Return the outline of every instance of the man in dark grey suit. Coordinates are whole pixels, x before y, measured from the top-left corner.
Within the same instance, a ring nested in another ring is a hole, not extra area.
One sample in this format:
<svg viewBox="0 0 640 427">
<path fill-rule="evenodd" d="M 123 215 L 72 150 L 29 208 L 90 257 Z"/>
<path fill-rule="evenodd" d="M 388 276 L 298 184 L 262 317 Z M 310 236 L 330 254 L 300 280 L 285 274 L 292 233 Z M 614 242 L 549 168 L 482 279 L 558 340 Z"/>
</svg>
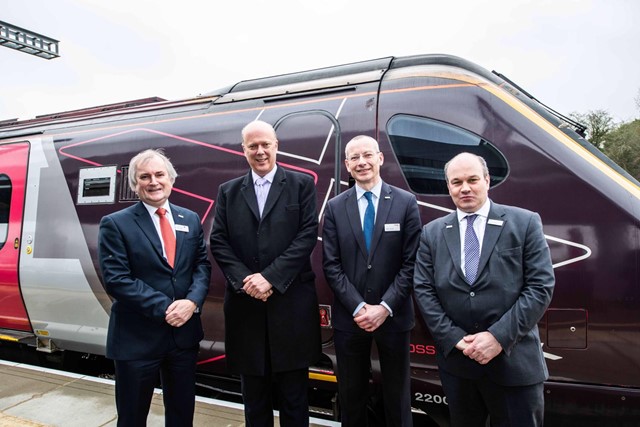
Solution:
<svg viewBox="0 0 640 427">
<path fill-rule="evenodd" d="M 218 191 L 215 216 L 210 239 L 210 248 L 227 281 L 224 304 L 226 361 L 230 371 L 241 375 L 242 389 L 247 426 L 273 426 L 273 405 L 276 397 L 280 405 L 280 426 L 307 426 L 309 422 L 308 397 L 308 367 L 319 359 L 321 352 L 319 309 L 310 257 L 317 242 L 317 220 L 315 184 L 311 176 L 289 170 L 275 164 L 278 143 L 273 126 L 261 121 L 253 121 L 242 130 L 243 151 L 251 169 L 248 174 L 222 184 Z"/>
<path fill-rule="evenodd" d="M 367 136 L 356 136 L 345 147 L 345 165 L 356 182 L 355 186 L 329 201 L 325 212 L 323 228 L 323 265 L 326 278 L 335 295 L 333 307 L 334 338 L 338 369 L 338 386 L 342 426 L 367 426 L 366 411 L 370 373 L 370 356 L 372 343 L 375 339 L 380 357 L 386 426 L 412 426 L 409 361 L 410 331 L 414 325 L 414 311 L 411 297 L 414 263 L 421 225 L 415 195 L 384 183 L 380 177 L 380 169 L 384 159 L 376 140 Z"/>
<path fill-rule="evenodd" d="M 129 184 L 142 201 L 102 218 L 99 229 L 98 252 L 103 279 L 107 291 L 114 300 L 111 310 L 107 340 L 107 357 L 115 361 L 116 382 L 115 393 L 119 427 L 144 427 L 159 372 L 162 382 L 166 427 L 180 427 L 192 425 L 195 403 L 195 379 L 197 355 L 203 334 L 200 312 L 208 292 L 211 270 L 200 219 L 196 213 L 173 204 L 168 201 L 177 173 L 169 160 L 161 151 L 146 150 L 132 158 L 129 167 Z"/>
<path fill-rule="evenodd" d="M 549 250 L 538 214 L 522 209 L 498 204 L 488 199 L 490 177 L 484 158 L 468 153 L 460 153 L 444 166 L 449 191 L 457 210 L 424 226 L 420 240 L 414 277 L 414 290 L 419 309 L 436 343 L 440 376 L 448 402 L 452 426 L 484 427 L 488 416 L 492 426 L 542 426 L 544 411 L 543 382 L 548 376 L 537 326 L 551 300 L 555 282 Z"/>
</svg>

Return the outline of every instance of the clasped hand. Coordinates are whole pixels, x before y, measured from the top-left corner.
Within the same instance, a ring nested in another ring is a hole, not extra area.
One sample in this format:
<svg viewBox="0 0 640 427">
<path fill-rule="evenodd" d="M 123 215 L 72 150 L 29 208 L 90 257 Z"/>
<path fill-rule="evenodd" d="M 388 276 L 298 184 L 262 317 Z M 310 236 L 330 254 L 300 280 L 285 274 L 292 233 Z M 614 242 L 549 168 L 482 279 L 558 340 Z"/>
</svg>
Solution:
<svg viewBox="0 0 640 427">
<path fill-rule="evenodd" d="M 191 318 L 193 314 L 196 309 L 196 305 L 193 301 L 186 299 L 180 299 L 172 302 L 167 309 L 165 313 L 165 321 L 170 325 L 174 327 L 181 327 Z"/>
<path fill-rule="evenodd" d="M 354 318 L 354 320 L 360 328 L 368 332 L 373 332 L 381 325 L 382 325 L 390 313 L 383 305 L 373 305 L 365 304 L 358 312 Z"/>
<path fill-rule="evenodd" d="M 269 297 L 273 294 L 273 286 L 263 277 L 261 273 L 257 273 L 247 276 L 243 281 L 243 289 L 246 294 L 252 297 L 260 300 L 266 302 Z"/>
<path fill-rule="evenodd" d="M 464 336 L 462 340 L 460 340 L 456 346 L 456 348 L 462 351 L 464 355 L 481 364 L 484 365 L 488 363 L 502 351 L 501 345 L 490 332 L 485 331 L 476 334 Z"/>
</svg>

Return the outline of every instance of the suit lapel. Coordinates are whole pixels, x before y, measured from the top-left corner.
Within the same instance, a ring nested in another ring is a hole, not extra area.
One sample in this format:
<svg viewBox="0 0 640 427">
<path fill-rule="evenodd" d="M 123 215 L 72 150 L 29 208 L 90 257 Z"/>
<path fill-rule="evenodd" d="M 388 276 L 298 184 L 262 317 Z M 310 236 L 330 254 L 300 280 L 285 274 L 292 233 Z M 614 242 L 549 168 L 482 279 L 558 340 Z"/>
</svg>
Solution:
<svg viewBox="0 0 640 427">
<path fill-rule="evenodd" d="M 174 269 L 178 264 L 182 253 L 182 249 L 187 233 L 182 231 L 178 231 L 177 227 L 175 227 L 176 241 L 176 253 L 174 263 Z M 185 222 L 185 217 L 183 213 L 182 209 L 172 204 L 170 204 L 171 211 L 173 216 L 174 226 L 183 225 L 188 226 Z"/>
<path fill-rule="evenodd" d="M 345 201 L 345 206 L 346 214 L 354 236 L 364 258 L 366 259 L 368 255 L 367 253 L 359 210 L 356 190 L 355 186 L 350 189 Z"/>
<path fill-rule="evenodd" d="M 450 254 L 450 257 L 456 271 L 462 280 L 466 281 L 466 279 L 461 266 L 461 252 L 460 229 L 456 211 L 445 217 L 443 235 Z"/>
<path fill-rule="evenodd" d="M 162 243 L 147 209 L 141 201 L 138 204 L 134 206 L 135 221 L 138 225 L 160 258 L 163 259 Z"/>
<path fill-rule="evenodd" d="M 491 208 L 489 213 L 485 230 L 479 263 L 477 276 L 478 278 L 488 261 L 490 256 L 494 249 L 504 227 L 504 223 L 506 222 L 504 209 L 502 207 L 491 202 Z"/>
<path fill-rule="evenodd" d="M 258 222 L 260 220 L 260 216 L 258 204 L 253 182 L 252 179 L 251 169 L 245 177 L 242 184 L 241 188 L 241 192 L 247 204 L 251 211 L 254 215 Z"/>
<path fill-rule="evenodd" d="M 283 190 L 286 184 L 286 174 L 282 166 L 278 166 L 275 173 L 274 178 L 269 190 L 263 211 L 262 218 L 266 218 L 266 217 L 275 205 Z M 257 207 L 257 201 L 256 204 Z"/>
</svg>

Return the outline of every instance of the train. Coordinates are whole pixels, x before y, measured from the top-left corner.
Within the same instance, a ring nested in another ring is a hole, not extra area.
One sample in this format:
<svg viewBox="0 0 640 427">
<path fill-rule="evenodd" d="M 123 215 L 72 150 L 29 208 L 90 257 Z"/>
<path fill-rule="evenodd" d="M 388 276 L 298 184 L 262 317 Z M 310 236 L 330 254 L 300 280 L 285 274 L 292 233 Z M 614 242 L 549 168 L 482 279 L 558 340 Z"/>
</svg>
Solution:
<svg viewBox="0 0 640 427">
<path fill-rule="evenodd" d="M 344 166 L 344 144 L 360 133 L 378 139 L 385 160 L 381 178 L 416 195 L 423 224 L 455 209 L 448 193 L 442 166 L 456 154 L 465 150 L 485 157 L 491 175 L 490 199 L 540 213 L 556 274 L 554 297 L 539 326 L 550 377 L 545 384 L 546 425 L 639 425 L 640 416 L 640 183 L 584 139 L 584 127 L 550 108 L 503 75 L 456 56 L 436 54 L 382 58 L 250 80 L 185 99 L 167 100 L 155 97 L 39 116 L 32 119 L 0 121 L 0 339 L 43 352 L 72 352 L 104 356 L 111 299 L 105 291 L 96 255 L 99 219 L 138 200 L 127 184 L 128 163 L 134 154 L 148 148 L 162 148 L 179 172 L 170 201 L 199 213 L 207 237 L 211 229 L 218 185 L 249 170 L 241 148 L 241 128 L 256 118 L 273 124 L 279 138 L 278 165 L 310 175 L 315 180 L 320 227 L 312 261 L 315 269 L 324 355 L 309 372 L 314 391 L 333 394 L 337 391 L 331 313 L 333 295 L 322 274 L 321 233 L 324 208 L 328 200 L 353 185 Z M 412 407 L 424 417 L 426 425 L 448 426 L 447 401 L 439 381 L 434 344 L 420 317 L 410 336 Z M 198 364 L 198 381 L 222 380 L 232 388 L 237 379 L 226 372 L 223 312 L 224 278 L 215 263 L 209 293 L 201 313 L 206 335 L 201 343 Z M 372 409 L 383 388 L 374 346 L 371 376 Z M 336 400 L 329 410 L 337 417 Z"/>
</svg>

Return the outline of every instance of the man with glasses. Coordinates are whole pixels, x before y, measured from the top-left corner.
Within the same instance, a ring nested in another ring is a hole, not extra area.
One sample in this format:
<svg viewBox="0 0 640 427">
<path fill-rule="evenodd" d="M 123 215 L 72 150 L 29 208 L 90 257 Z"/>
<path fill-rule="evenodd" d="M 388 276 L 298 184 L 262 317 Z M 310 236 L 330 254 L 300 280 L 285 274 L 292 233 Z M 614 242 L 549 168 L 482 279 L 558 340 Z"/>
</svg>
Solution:
<svg viewBox="0 0 640 427">
<path fill-rule="evenodd" d="M 414 313 L 411 295 L 415 255 L 419 239 L 421 224 L 415 196 L 407 191 L 389 185 L 381 180 L 380 171 L 384 158 L 375 139 L 361 135 L 352 139 L 345 147 L 346 169 L 356 181 L 356 185 L 329 201 L 325 212 L 323 228 L 323 265 L 326 278 L 335 295 L 333 307 L 334 338 L 338 369 L 338 388 L 342 426 L 367 426 L 367 403 L 370 374 L 370 357 L 372 342 L 376 342 L 380 359 L 385 417 L 387 426 L 412 426 L 409 358 L 410 332 L 414 325 Z"/>
<path fill-rule="evenodd" d="M 230 371 L 241 376 L 246 426 L 273 426 L 273 401 L 279 401 L 280 426 L 307 426 L 309 422 L 308 399 L 308 367 L 319 359 L 321 352 L 319 310 L 310 256 L 317 242 L 317 221 L 315 184 L 311 176 L 289 170 L 276 164 L 278 141 L 273 127 L 266 122 L 253 121 L 242 130 L 243 150 L 250 168 L 249 173 L 221 185 L 216 200 L 216 211 L 210 239 L 211 251 L 226 280 L 224 309 L 226 362 Z"/>
</svg>

